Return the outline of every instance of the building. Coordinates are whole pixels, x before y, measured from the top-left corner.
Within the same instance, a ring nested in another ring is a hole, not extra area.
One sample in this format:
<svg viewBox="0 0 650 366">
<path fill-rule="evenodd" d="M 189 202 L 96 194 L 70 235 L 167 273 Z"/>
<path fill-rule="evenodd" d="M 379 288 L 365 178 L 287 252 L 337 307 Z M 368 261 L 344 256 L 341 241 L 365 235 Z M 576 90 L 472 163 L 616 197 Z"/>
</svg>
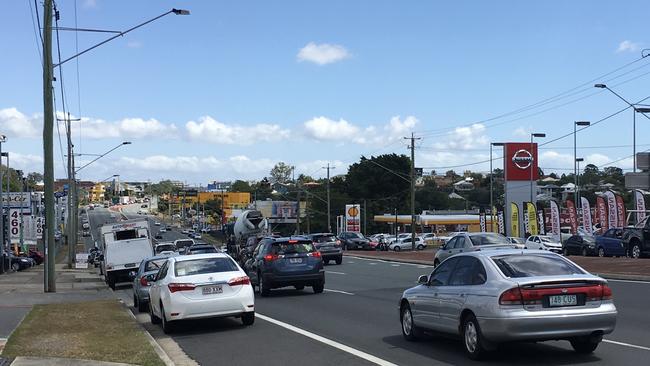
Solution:
<svg viewBox="0 0 650 366">
<path fill-rule="evenodd" d="M 213 200 L 221 200 L 223 203 L 224 212 L 225 216 L 229 218 L 235 216 L 237 212 L 247 208 L 251 201 L 251 194 L 248 192 L 227 192 L 220 191 L 216 192 L 196 192 L 196 195 L 188 196 L 172 196 L 172 205 L 178 205 L 188 207 L 192 205 L 205 203 L 206 201 Z"/>
<path fill-rule="evenodd" d="M 106 185 L 103 183 L 96 183 L 89 191 L 89 200 L 92 202 L 103 202 L 105 199 Z"/>
<path fill-rule="evenodd" d="M 459 231 L 476 232 L 480 231 L 480 214 L 437 214 L 433 215 L 427 214 L 416 215 L 416 232 L 433 232 L 438 234 L 442 234 Z M 374 216 L 374 222 L 385 223 L 390 227 L 390 232 L 394 232 L 394 224 L 398 225 L 398 232 L 410 232 L 411 215 L 399 215 L 386 214 Z M 487 229 L 490 232 L 491 222 L 491 218 L 489 214 L 485 217 Z"/>
</svg>

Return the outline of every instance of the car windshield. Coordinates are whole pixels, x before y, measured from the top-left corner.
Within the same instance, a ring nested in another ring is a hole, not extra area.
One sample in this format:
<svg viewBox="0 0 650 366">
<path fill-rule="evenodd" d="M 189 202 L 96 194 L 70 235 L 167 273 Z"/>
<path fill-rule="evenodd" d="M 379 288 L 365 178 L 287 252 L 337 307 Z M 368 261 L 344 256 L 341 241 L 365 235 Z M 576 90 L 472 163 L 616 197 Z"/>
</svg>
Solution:
<svg viewBox="0 0 650 366">
<path fill-rule="evenodd" d="M 171 245 L 160 245 L 156 246 L 156 250 L 157 252 L 168 251 L 174 251 L 175 248 L 174 245 L 170 244 Z"/>
<path fill-rule="evenodd" d="M 336 241 L 336 237 L 333 235 L 328 235 L 326 236 L 315 236 L 313 237 L 313 241 L 317 243 L 334 242 Z"/>
<path fill-rule="evenodd" d="M 177 243 L 178 246 L 180 247 L 190 245 L 194 244 L 193 243 L 193 241 L 191 240 L 179 240 Z"/>
<path fill-rule="evenodd" d="M 200 254 L 213 253 L 217 253 L 218 251 L 213 247 L 201 247 L 199 248 L 191 248 L 190 251 L 191 254 Z"/>
<path fill-rule="evenodd" d="M 145 272 L 155 271 L 159 269 L 165 262 L 168 259 L 156 259 L 158 260 L 154 260 L 148 261 L 145 265 Z"/>
<path fill-rule="evenodd" d="M 355 233 L 357 232 L 351 234 L 353 235 L 353 236 L 357 238 L 363 239 L 365 237 L 360 233 Z"/>
<path fill-rule="evenodd" d="M 584 242 L 591 243 L 595 243 L 595 237 L 591 236 L 582 236 Z"/>
<path fill-rule="evenodd" d="M 510 244 L 507 239 L 507 238 L 499 234 L 493 233 L 484 233 L 486 234 L 474 235 L 470 236 L 471 243 L 475 246 L 487 245 L 500 244 Z"/>
<path fill-rule="evenodd" d="M 551 238 L 552 237 L 545 236 L 539 236 L 539 237 L 542 242 L 549 243 L 555 242 L 556 241 Z"/>
<path fill-rule="evenodd" d="M 495 256 L 491 258 L 501 271 L 506 277 L 515 278 L 543 276 L 570 275 L 583 273 L 579 268 L 567 261 L 559 257 L 543 255 L 527 254 L 517 254 L 515 255 L 505 255 Z"/>
<path fill-rule="evenodd" d="M 278 243 L 273 243 L 269 253 L 279 255 L 301 253 L 307 253 L 315 251 L 315 249 L 311 242 L 301 242 L 295 243 L 282 242 Z"/>
<path fill-rule="evenodd" d="M 175 273 L 176 277 L 195 275 L 200 274 L 225 272 L 238 271 L 238 267 L 230 258 L 224 257 L 215 257 L 211 258 L 205 258 L 180 261 L 175 262 Z"/>
</svg>

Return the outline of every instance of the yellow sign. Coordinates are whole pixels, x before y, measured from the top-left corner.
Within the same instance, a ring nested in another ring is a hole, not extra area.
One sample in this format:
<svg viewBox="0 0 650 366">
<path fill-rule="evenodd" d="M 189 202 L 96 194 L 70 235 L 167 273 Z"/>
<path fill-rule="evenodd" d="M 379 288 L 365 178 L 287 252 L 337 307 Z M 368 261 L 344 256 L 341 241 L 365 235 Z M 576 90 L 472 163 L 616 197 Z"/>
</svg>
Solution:
<svg viewBox="0 0 650 366">
<path fill-rule="evenodd" d="M 516 237 L 520 237 L 519 228 L 519 216 L 518 207 L 517 203 L 511 202 L 511 236 Z"/>
<path fill-rule="evenodd" d="M 357 206 L 353 206 L 349 208 L 348 211 L 347 210 L 349 216 L 354 217 L 358 216 L 359 214 L 359 210 Z"/>
</svg>

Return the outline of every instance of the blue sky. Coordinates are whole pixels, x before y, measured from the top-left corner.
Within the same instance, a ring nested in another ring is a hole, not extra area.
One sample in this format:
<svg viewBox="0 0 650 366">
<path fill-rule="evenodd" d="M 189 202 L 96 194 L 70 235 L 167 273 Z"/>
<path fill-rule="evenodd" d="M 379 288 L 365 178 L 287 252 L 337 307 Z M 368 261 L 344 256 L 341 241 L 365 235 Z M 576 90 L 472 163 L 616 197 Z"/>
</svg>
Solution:
<svg viewBox="0 0 650 366">
<path fill-rule="evenodd" d="M 190 9 L 191 16 L 169 15 L 78 58 L 79 94 L 76 61 L 63 65 L 65 92 L 71 114 L 84 120 L 73 125 L 76 153 L 101 153 L 125 140 L 134 141 L 84 170 L 80 178 L 99 180 L 116 173 L 129 180 L 170 178 L 198 184 L 214 180 L 261 179 L 278 160 L 296 166 L 297 172 L 319 176 L 326 174 L 320 167 L 330 161 L 340 174 L 361 156 L 393 152 L 408 153 L 402 137 L 413 133 L 424 138 L 417 143 L 416 164 L 431 170 L 488 170 L 488 163 L 460 166 L 488 159 L 489 141 L 526 141 L 531 130 L 547 133 L 547 141 L 572 131 L 572 120 L 596 121 L 626 106 L 613 95 L 588 86 L 576 89 L 575 94 L 534 109 L 487 122 L 490 118 L 544 100 L 641 58 L 641 50 L 649 45 L 644 2 L 574 1 L 501 1 L 409 2 L 387 1 L 268 2 L 59 0 L 60 26 L 75 26 L 75 2 L 79 27 L 123 30 L 175 7 Z M 12 164 L 29 171 L 42 169 L 42 75 L 30 8 L 32 1 L 9 1 L 0 17 L 3 51 L 0 63 L 0 131 L 10 139 L 2 148 L 11 152 Z M 631 169 L 632 112 L 628 110 L 578 134 L 579 155 L 598 166 L 620 159 L 615 165 Z M 650 78 L 650 56 L 600 80 L 634 102 L 650 95 L 646 86 Z M 572 137 L 544 145 L 539 164 L 547 171 L 568 172 L 572 167 Z M 637 117 L 637 151 L 650 148 L 648 119 Z M 62 57 L 75 53 L 75 33 L 60 31 Z M 80 50 L 108 37 L 104 34 L 79 33 L 78 40 Z M 55 140 L 56 175 L 61 178 L 64 172 L 58 145 Z M 59 85 L 56 81 L 57 109 L 61 110 Z"/>
</svg>

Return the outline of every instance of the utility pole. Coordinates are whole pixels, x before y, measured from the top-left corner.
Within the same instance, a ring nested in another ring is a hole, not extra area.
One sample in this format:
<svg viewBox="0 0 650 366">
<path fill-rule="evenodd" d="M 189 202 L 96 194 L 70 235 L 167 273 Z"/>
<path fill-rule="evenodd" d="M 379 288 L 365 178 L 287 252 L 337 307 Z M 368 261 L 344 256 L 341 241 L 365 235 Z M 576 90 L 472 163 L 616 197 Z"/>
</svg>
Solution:
<svg viewBox="0 0 650 366">
<path fill-rule="evenodd" d="M 422 138 L 415 138 L 413 132 L 410 138 L 406 137 L 403 139 L 410 139 L 411 159 L 410 175 L 411 191 L 411 236 L 412 250 L 415 250 L 415 240 L 416 236 L 415 217 L 415 164 L 414 162 L 415 156 L 414 152 L 415 148 L 414 144 L 415 140 L 419 140 Z"/>
<path fill-rule="evenodd" d="M 301 191 L 302 190 L 298 189 L 297 194 L 297 199 L 296 218 L 296 235 L 300 235 L 300 205 Z"/>
<path fill-rule="evenodd" d="M 327 231 L 332 233 L 331 228 L 331 209 L 330 188 L 330 169 L 335 169 L 335 167 L 331 167 L 329 163 L 328 163 L 326 167 L 322 167 L 327 170 L 327 185 L 326 183 L 327 191 Z"/>
<path fill-rule="evenodd" d="M 71 269 L 73 268 L 74 259 L 72 255 L 73 251 L 73 221 L 73 169 L 72 165 L 73 151 L 73 147 L 71 135 L 71 124 L 69 120 L 69 113 L 65 121 L 67 140 L 67 164 L 68 186 L 68 198 L 67 203 L 68 223 L 66 228 L 67 230 L 66 236 L 68 248 L 68 268 Z"/>
<path fill-rule="evenodd" d="M 0 134 L 0 253 L 3 253 L 0 256 L 0 262 L 1 272 L 4 273 L 6 269 L 4 267 L 5 263 L 4 258 L 4 251 L 5 247 L 4 232 L 5 223 L 4 216 L 4 199 L 2 191 L 2 182 L 3 184 L 2 175 L 2 158 L 1 146 L 3 142 L 6 142 L 6 136 Z M 9 177 L 8 163 L 7 164 L 7 181 Z M 8 195 L 9 190 L 7 190 Z M 8 154 L 7 159 L 8 161 Z"/>
<path fill-rule="evenodd" d="M 44 193 L 45 197 L 46 249 L 47 281 L 44 292 L 56 292 L 55 271 L 55 253 L 54 230 L 55 226 L 54 201 L 54 162 L 53 141 L 54 111 L 52 93 L 52 57 L 51 53 L 52 39 L 52 0 L 44 0 L 43 25 L 43 87 L 44 119 L 43 136 L 44 158 Z"/>
</svg>

